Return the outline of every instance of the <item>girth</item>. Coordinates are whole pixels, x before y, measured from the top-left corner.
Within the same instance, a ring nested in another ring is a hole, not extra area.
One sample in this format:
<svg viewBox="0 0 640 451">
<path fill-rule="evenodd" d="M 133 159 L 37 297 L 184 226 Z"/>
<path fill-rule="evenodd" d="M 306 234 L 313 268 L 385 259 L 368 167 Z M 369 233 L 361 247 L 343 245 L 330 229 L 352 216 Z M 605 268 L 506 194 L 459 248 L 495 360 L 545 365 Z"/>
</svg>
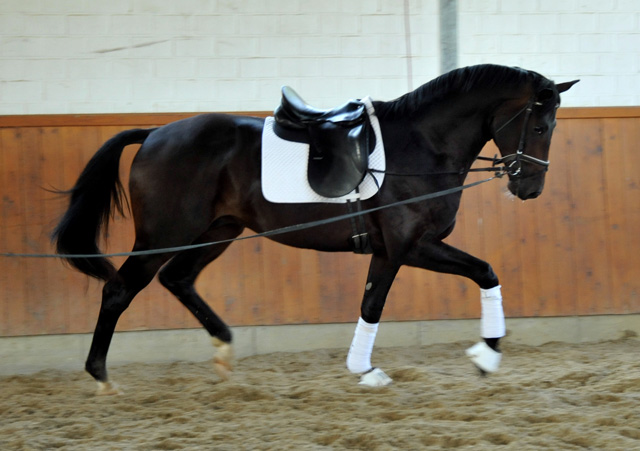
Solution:
<svg viewBox="0 0 640 451">
<path fill-rule="evenodd" d="M 336 108 L 325 110 L 315 108 L 307 104 L 292 88 L 285 86 L 282 90 L 282 103 L 275 111 L 274 131 L 280 138 L 291 141 L 306 143 L 310 146 L 307 175 L 309 184 L 314 191 L 325 197 L 340 197 L 350 193 L 361 183 L 366 173 L 369 154 L 375 149 L 376 139 L 364 103 L 358 100 L 352 100 Z"/>
</svg>

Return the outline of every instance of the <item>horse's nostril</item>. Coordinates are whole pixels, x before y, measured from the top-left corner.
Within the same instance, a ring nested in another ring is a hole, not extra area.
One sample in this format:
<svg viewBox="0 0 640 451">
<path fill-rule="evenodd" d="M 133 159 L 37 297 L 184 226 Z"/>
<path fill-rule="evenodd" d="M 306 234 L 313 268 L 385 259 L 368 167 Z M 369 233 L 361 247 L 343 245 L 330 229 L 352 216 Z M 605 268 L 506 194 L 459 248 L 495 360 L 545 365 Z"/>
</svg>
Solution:
<svg viewBox="0 0 640 451">
<path fill-rule="evenodd" d="M 525 197 L 523 200 L 535 199 L 536 198 L 541 194 L 541 191 L 534 191 L 525 196 Z"/>
</svg>

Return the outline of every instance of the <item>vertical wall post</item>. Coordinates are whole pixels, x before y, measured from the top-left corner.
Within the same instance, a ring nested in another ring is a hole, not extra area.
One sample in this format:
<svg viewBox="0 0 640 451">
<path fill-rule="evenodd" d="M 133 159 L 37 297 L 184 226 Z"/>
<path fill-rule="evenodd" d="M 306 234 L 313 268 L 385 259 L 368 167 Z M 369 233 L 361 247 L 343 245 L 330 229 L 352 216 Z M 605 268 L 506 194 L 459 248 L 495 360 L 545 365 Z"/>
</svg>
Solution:
<svg viewBox="0 0 640 451">
<path fill-rule="evenodd" d="M 457 36 L 458 32 L 457 5 L 457 0 L 440 0 L 439 4 L 440 12 L 440 30 L 439 34 L 440 44 L 440 67 L 441 73 L 446 73 L 458 67 L 458 51 Z"/>
<path fill-rule="evenodd" d="M 410 7 L 409 0 L 404 0 L 404 16 L 405 38 L 406 53 L 407 73 L 407 90 L 412 92 L 413 88 L 413 76 L 412 55 L 411 38 L 410 15 Z"/>
</svg>

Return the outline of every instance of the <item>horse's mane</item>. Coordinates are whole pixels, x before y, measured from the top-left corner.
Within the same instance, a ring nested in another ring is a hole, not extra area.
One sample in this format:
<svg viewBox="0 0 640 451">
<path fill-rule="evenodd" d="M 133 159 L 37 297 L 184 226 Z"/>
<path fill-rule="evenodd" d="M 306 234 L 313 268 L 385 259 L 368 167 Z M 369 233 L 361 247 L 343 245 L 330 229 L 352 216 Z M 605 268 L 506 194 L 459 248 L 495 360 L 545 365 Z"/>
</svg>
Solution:
<svg viewBox="0 0 640 451">
<path fill-rule="evenodd" d="M 383 103 L 382 110 L 379 114 L 396 116 L 410 114 L 425 106 L 443 99 L 452 95 L 469 93 L 475 90 L 503 89 L 508 86 L 518 86 L 528 82 L 534 82 L 537 86 L 547 79 L 537 73 L 515 67 L 511 67 L 489 64 L 484 64 L 457 69 L 447 73 L 392 101 Z"/>
</svg>

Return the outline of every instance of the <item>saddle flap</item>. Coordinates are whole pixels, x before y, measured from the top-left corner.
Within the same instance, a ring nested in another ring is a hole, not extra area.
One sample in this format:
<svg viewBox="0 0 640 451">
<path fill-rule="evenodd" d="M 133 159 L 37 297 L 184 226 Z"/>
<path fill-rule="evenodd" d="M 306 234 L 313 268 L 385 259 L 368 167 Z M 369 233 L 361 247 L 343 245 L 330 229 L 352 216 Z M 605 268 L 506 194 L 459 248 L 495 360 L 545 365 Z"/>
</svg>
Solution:
<svg viewBox="0 0 640 451">
<path fill-rule="evenodd" d="M 350 128 L 341 127 L 331 123 L 319 123 L 309 127 L 310 145 L 307 176 L 309 184 L 314 191 L 323 196 L 331 198 L 347 195 L 357 188 L 364 178 L 368 165 L 368 157 L 370 152 L 375 146 L 375 136 L 369 120 L 361 124 Z"/>
</svg>

